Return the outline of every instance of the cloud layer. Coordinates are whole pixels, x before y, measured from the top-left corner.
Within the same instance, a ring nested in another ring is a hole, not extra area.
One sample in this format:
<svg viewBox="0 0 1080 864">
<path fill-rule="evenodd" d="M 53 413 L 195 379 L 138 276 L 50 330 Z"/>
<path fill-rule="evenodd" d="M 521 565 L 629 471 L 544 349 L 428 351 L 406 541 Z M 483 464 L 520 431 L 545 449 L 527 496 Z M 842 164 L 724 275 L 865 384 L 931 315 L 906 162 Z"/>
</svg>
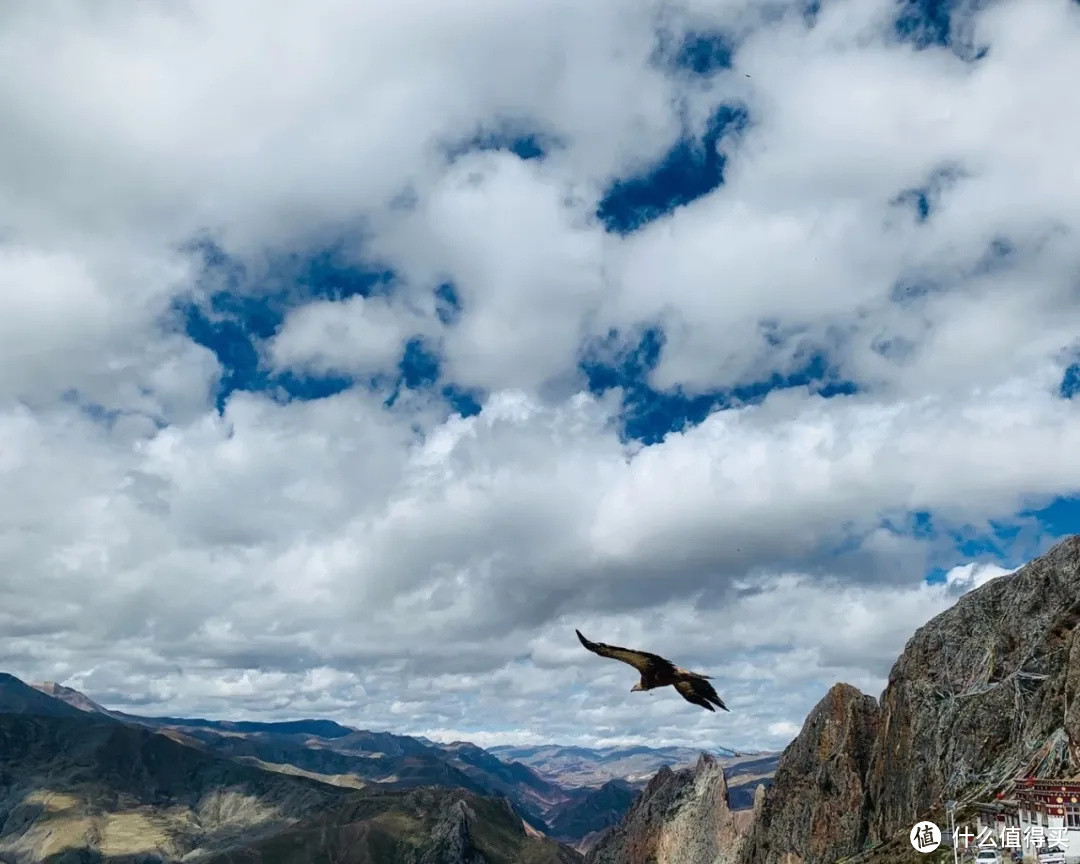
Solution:
<svg viewBox="0 0 1080 864">
<path fill-rule="evenodd" d="M 371 10 L 344 3 L 38 3 L 3 12 L 0 46 L 14 72 L 0 83 L 0 105 L 10 121 L 0 160 L 0 490 L 0 667 L 26 677 L 60 679 L 127 710 L 265 717 L 332 716 L 347 723 L 480 741 L 633 741 L 782 746 L 829 683 L 841 678 L 876 693 L 910 632 L 977 584 L 1004 574 L 1071 526 L 1039 521 L 1038 508 L 1080 492 L 1080 420 L 1065 383 L 1078 360 L 1080 184 L 1071 142 L 1077 141 L 1080 5 L 1039 0 L 954 8 L 947 40 L 897 24 L 898 5 L 832 0 L 811 15 L 799 3 L 647 3 L 409 3 Z M 651 649 L 713 674 L 732 713 L 717 720 L 667 694 L 629 694 L 634 672 L 581 652 L 573 628 L 595 639 Z M 661 441 L 627 440 L 635 411 L 668 423 Z M 633 365 L 647 333 L 660 334 L 655 362 Z"/>
</svg>

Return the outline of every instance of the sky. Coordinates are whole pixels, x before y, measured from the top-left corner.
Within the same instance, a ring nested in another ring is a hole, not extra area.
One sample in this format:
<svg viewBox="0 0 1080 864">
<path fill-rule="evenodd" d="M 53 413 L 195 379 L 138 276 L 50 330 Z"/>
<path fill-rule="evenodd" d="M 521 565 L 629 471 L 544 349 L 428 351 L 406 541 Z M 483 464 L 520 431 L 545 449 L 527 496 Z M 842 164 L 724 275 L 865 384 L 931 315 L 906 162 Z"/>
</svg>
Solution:
<svg viewBox="0 0 1080 864">
<path fill-rule="evenodd" d="M 1080 93 L 1080 4 L 1071 0 L 589 0 L 408 0 L 386 5 L 324 0 L 40 0 L 0 10 L 0 380 L 0 666 L 26 680 L 58 680 L 126 712 L 245 719 L 331 718 L 350 725 L 481 743 L 671 744 L 782 748 L 832 683 L 844 680 L 877 697 L 908 637 L 967 590 L 1011 571 L 1080 526 Z M 634 670 L 584 651 L 574 628 L 594 640 L 654 651 L 711 676 L 731 713 L 708 714 L 668 691 L 632 693 Z"/>
</svg>

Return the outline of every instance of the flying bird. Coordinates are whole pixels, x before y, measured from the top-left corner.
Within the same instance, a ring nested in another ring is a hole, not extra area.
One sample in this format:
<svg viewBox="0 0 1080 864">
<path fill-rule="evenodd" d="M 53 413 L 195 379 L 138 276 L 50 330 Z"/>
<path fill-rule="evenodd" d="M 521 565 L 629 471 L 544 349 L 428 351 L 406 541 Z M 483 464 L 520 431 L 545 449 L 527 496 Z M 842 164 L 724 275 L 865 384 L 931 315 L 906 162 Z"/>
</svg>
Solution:
<svg viewBox="0 0 1080 864">
<path fill-rule="evenodd" d="M 710 677 L 684 669 L 655 654 L 588 641 L 579 631 L 574 630 L 585 649 L 601 656 L 619 660 L 632 666 L 639 671 L 641 677 L 638 683 L 631 688 L 631 692 L 645 691 L 671 685 L 688 701 L 714 712 L 713 704 L 728 712 L 729 710 L 709 682 Z"/>
</svg>

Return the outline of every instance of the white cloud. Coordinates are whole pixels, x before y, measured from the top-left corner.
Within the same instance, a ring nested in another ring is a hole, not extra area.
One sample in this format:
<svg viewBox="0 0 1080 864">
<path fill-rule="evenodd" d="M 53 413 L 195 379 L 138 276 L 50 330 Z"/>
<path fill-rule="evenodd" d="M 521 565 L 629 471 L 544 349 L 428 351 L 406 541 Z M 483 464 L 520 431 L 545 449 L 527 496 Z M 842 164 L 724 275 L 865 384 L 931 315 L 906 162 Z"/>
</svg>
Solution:
<svg viewBox="0 0 1080 864">
<path fill-rule="evenodd" d="M 300 306 L 289 313 L 281 329 L 270 342 L 269 350 L 274 365 L 281 368 L 293 368 L 318 374 L 330 372 L 371 373 L 392 370 L 400 358 L 404 340 L 417 333 L 409 328 L 404 316 L 396 312 L 389 301 L 380 297 L 368 298 L 354 296 L 342 301 L 317 301 Z M 428 329 L 423 322 L 417 321 L 416 330 Z"/>
<path fill-rule="evenodd" d="M 778 19 L 756 4 L 595 2 L 303 3 L 76 4 L 45 1 L 4 10 L 0 46 L 10 68 L 0 89 L 0 429 L 0 669 L 82 685 L 103 702 L 146 710 L 241 716 L 317 716 L 479 740 L 630 740 L 778 746 L 835 679 L 876 691 L 910 631 L 970 589 L 1006 572 L 994 564 L 957 561 L 941 586 L 922 583 L 939 546 L 883 528 L 883 520 L 921 509 L 948 525 L 1010 519 L 1026 505 L 1080 489 L 1077 404 L 1055 396 L 1079 323 L 1076 292 L 1080 181 L 1074 165 L 1080 7 L 1043 0 L 997 2 L 970 22 L 989 54 L 972 66 L 945 49 L 916 50 L 889 37 L 893 3 L 833 0 L 809 29 L 794 7 Z M 450 417 L 435 397 L 405 392 L 391 408 L 361 387 L 312 403 L 234 393 L 222 417 L 211 406 L 220 367 L 168 314 L 174 300 L 206 294 L 183 244 L 206 233 L 249 268 L 244 288 L 256 295 L 269 252 L 298 252 L 339 240 L 397 271 L 391 299 L 316 300 L 289 310 L 280 332 L 256 347 L 275 371 L 370 373 L 393 369 L 405 339 L 421 333 L 440 349 L 443 372 L 457 384 L 494 390 L 478 418 Z M 797 391 L 724 413 L 636 454 L 617 439 L 618 392 L 599 400 L 579 393 L 578 355 L 585 337 L 661 321 L 668 339 L 653 384 L 706 391 L 794 370 L 818 346 L 864 391 L 828 401 Z M 746 104 L 749 126 L 725 142 L 725 186 L 626 238 L 606 234 L 592 214 L 609 180 L 649 165 L 721 102 Z M 708 717 L 668 694 L 630 694 L 626 671 L 580 651 L 574 627 L 608 641 L 638 643 L 714 671 L 732 714 Z M 651 63 L 659 24 L 738 33 L 735 69 L 694 82 Z M 505 152 L 447 157 L 442 146 L 506 124 L 538 132 L 552 143 L 547 159 L 524 162 Z M 895 197 L 951 167 L 923 224 Z M 429 291 L 451 279 L 463 305 L 457 323 L 439 324 Z M 891 298 L 897 282 L 923 288 L 902 304 Z M 987 257 L 996 238 L 1014 250 L 998 262 Z"/>
<path fill-rule="evenodd" d="M 780 721 L 769 725 L 768 730 L 770 735 L 783 739 L 790 739 L 797 735 L 801 727 L 790 721 Z"/>
<path fill-rule="evenodd" d="M 994 579 L 1015 572 L 992 563 L 982 563 L 970 562 L 966 564 L 956 566 L 945 574 L 945 583 L 953 591 L 959 593 L 965 593 L 981 586 Z"/>
<path fill-rule="evenodd" d="M 497 394 L 477 417 L 435 425 L 423 444 L 410 444 L 409 411 L 387 413 L 353 391 L 326 400 L 281 405 L 263 397 L 234 397 L 226 412 L 127 443 L 69 412 L 47 421 L 24 412 L 8 416 L 6 487 L 35 489 L 4 513 L 14 573 L 2 604 L 25 629 L 6 643 L 2 664 L 45 677 L 81 680 L 97 695 L 126 692 L 172 711 L 309 713 L 317 708 L 347 721 L 422 729 L 484 724 L 483 716 L 526 725 L 541 703 L 577 706 L 551 727 L 572 738 L 584 722 L 601 738 L 633 733 L 658 722 L 669 741 L 688 720 L 677 700 L 630 701 L 627 670 L 584 654 L 572 637 L 575 626 L 606 641 L 650 647 L 712 671 L 733 711 L 724 744 L 765 746 L 779 743 L 768 724 L 799 717 L 836 677 L 876 691 L 912 629 L 954 601 L 957 578 L 935 587 L 920 582 L 925 549 L 875 528 L 877 514 L 924 507 L 978 521 L 1010 514 L 1024 495 L 1080 484 L 1080 468 L 1060 456 L 1075 451 L 1071 404 L 1018 385 L 963 406 L 933 402 L 879 406 L 862 399 L 772 398 L 759 407 L 721 414 L 630 459 L 606 425 L 612 406 L 583 397 L 556 409 L 520 393 Z M 864 539 L 856 559 L 830 559 L 826 548 L 845 539 L 840 526 Z M 979 472 L 978 465 L 1006 463 L 1017 441 L 1032 455 L 1021 471 Z M 1007 436 L 985 420 L 1011 398 L 1015 430 Z M 704 742 L 709 727 L 690 723 L 684 735 Z M 48 603 L 62 585 L 66 603 Z"/>
<path fill-rule="evenodd" d="M 443 279 L 454 281 L 467 315 L 447 332 L 443 349 L 450 378 L 484 388 L 524 387 L 532 390 L 568 370 L 586 332 L 583 321 L 599 304 L 604 285 L 603 263 L 604 243 L 600 232 L 585 217 L 580 201 L 567 205 L 573 190 L 559 171 L 500 152 L 461 158 L 436 187 L 418 213 L 386 239 L 379 249 L 391 249 L 396 264 L 418 281 L 436 284 Z"/>
</svg>

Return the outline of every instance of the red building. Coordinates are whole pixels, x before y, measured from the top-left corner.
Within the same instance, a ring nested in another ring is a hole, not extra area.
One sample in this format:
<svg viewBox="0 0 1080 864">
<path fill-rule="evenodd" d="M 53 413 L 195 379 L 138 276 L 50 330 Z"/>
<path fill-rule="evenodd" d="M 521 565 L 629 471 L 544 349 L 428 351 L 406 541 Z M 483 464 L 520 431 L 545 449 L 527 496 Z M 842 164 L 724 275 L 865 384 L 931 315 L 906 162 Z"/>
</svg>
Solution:
<svg viewBox="0 0 1080 864">
<path fill-rule="evenodd" d="M 1037 848 L 1058 846 L 1064 851 L 1067 861 L 1080 861 L 1080 780 L 1021 778 L 1016 781 L 1009 793 L 999 793 L 995 801 L 976 805 L 979 830 L 990 828 L 996 844 L 1000 849 L 1004 835 L 1014 840 L 1017 833 L 1005 829 L 1019 829 L 1021 847 L 1026 856 L 1033 855 Z"/>
</svg>

